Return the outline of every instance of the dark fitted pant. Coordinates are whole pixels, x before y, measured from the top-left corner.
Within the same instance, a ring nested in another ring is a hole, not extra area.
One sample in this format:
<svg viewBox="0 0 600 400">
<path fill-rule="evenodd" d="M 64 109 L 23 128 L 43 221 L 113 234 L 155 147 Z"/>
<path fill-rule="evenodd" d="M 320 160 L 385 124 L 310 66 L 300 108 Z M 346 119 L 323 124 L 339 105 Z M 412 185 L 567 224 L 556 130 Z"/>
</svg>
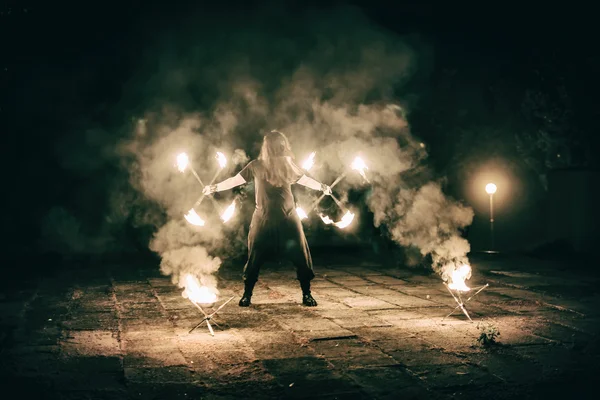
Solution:
<svg viewBox="0 0 600 400">
<path fill-rule="evenodd" d="M 309 282 L 315 277 L 309 248 L 300 220 L 293 210 L 289 215 L 269 215 L 257 209 L 253 215 L 248 238 L 248 260 L 244 268 L 243 277 L 246 285 L 253 285 L 258 279 L 260 268 L 267 260 L 282 258 L 287 259 L 292 262 L 296 269 L 297 277 L 300 282 Z"/>
</svg>

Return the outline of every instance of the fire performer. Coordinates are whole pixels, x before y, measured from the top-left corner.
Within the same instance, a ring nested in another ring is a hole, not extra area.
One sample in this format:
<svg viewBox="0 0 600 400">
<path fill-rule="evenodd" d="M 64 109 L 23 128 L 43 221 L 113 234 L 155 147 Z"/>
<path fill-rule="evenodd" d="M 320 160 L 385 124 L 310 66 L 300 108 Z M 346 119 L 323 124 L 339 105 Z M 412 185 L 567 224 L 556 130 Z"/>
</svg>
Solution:
<svg viewBox="0 0 600 400">
<path fill-rule="evenodd" d="M 310 283 L 314 276 L 311 255 L 301 222 L 295 210 L 295 203 L 290 184 L 297 183 L 315 190 L 320 190 L 327 195 L 331 195 L 331 187 L 305 175 L 293 160 L 293 154 L 287 137 L 282 132 L 272 131 L 264 136 L 259 158 L 248 163 L 237 175 L 216 184 L 205 187 L 203 193 L 207 195 L 220 191 L 228 190 L 254 180 L 255 186 L 255 209 L 250 226 L 248 238 L 248 260 L 244 268 L 243 275 L 245 287 L 244 293 L 238 305 L 245 308 L 250 305 L 254 286 L 258 279 L 260 267 L 269 259 L 277 257 L 285 257 L 294 264 L 303 295 L 302 302 L 305 306 L 315 307 L 317 303 L 311 294 Z"/>
</svg>

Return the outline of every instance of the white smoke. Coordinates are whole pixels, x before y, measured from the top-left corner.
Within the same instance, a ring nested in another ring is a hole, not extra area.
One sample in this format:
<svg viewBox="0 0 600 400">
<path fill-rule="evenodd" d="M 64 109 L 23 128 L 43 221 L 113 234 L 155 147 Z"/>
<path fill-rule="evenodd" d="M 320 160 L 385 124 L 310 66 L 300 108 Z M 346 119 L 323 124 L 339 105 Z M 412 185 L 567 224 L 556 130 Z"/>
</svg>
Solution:
<svg viewBox="0 0 600 400">
<path fill-rule="evenodd" d="M 217 151 L 223 151 L 229 159 L 228 166 L 219 173 L 220 179 L 225 178 L 235 166 L 246 162 L 248 158 L 243 150 L 230 148 L 226 145 L 215 147 L 219 144 L 218 137 L 211 135 L 211 126 L 199 115 L 181 117 L 174 128 L 167 125 L 163 116 L 153 115 L 137 124 L 132 140 L 123 143 L 123 152 L 135 155 L 135 162 L 130 165 L 132 185 L 146 196 L 159 204 L 166 213 L 166 222 L 157 226 L 149 248 L 161 256 L 161 272 L 171 277 L 173 283 L 183 287 L 187 273 L 198 277 L 201 284 L 207 286 L 217 293 L 217 281 L 214 275 L 221 265 L 221 258 L 209 255 L 209 251 L 219 250 L 226 237 L 236 239 L 235 234 L 243 235 L 241 224 L 233 227 L 233 233 L 227 232 L 219 218 L 221 210 L 207 198 L 195 209 L 206 221 L 206 225 L 202 227 L 191 226 L 183 217 L 197 200 L 202 196 L 202 187 L 191 172 L 192 168 L 206 185 L 219 169 L 215 156 Z M 184 172 L 180 172 L 176 166 L 177 155 L 185 151 L 189 155 L 190 164 Z M 243 245 L 240 240 L 227 240 L 228 243 Z M 226 250 L 232 254 L 237 248 L 233 246 Z"/>
<path fill-rule="evenodd" d="M 190 173 L 180 174 L 174 166 L 176 155 L 185 151 L 202 179 L 209 179 L 216 167 L 212 155 L 218 150 L 224 152 L 232 161 L 217 181 L 232 175 L 249 159 L 246 152 L 256 157 L 263 133 L 277 129 L 287 134 L 298 157 L 317 151 L 313 176 L 328 183 L 349 169 L 353 158 L 360 155 L 367 164 L 372 189 L 367 205 L 374 214 L 374 225 L 387 227 L 392 239 L 402 246 L 417 247 L 422 255 L 431 255 L 434 269 L 446 279 L 446 269 L 465 261 L 470 246 L 458 231 L 471 223 L 473 212 L 468 208 L 444 196 L 439 184 L 426 178 L 403 189 L 403 174 L 422 168 L 427 155 L 422 144 L 411 135 L 407 118 L 407 106 L 396 100 L 392 93 L 415 72 L 427 49 L 414 48 L 398 37 L 373 25 L 357 11 L 344 9 L 321 15 L 309 14 L 296 27 L 302 40 L 282 36 L 258 29 L 266 21 L 259 19 L 247 26 L 240 26 L 236 34 L 217 36 L 210 40 L 199 34 L 182 58 L 163 63 L 165 69 L 157 71 L 151 80 L 170 88 L 196 84 L 200 91 L 207 87 L 215 94 L 204 111 L 192 114 L 181 112 L 174 106 L 148 112 L 123 148 L 136 159 L 131 169 L 132 183 L 142 193 L 162 206 L 167 216 L 166 223 L 158 227 L 149 248 L 162 256 L 161 270 L 179 284 L 183 273 L 195 273 L 208 283 L 221 264 L 221 258 L 210 256 L 232 244 L 224 237 L 234 237 L 239 250 L 245 243 L 243 221 L 239 219 L 227 228 L 220 222 L 209 201 L 205 200 L 200 211 L 207 222 L 201 229 L 189 225 L 182 218 L 200 194 L 200 188 Z M 365 186 L 359 175 L 351 172 L 336 188 L 337 196 L 346 201 L 348 189 Z M 169 54 L 169 42 L 151 54 Z M 241 39 L 251 34 L 258 47 Z M 151 81 L 146 75 L 136 84 Z M 211 60 L 210 67 L 203 62 L 208 56 Z M 172 69 L 179 72 L 175 81 Z M 247 45 L 239 48 L 239 40 Z M 272 55 L 266 60 L 261 54 Z"/>
<path fill-rule="evenodd" d="M 438 183 L 430 182 L 416 189 L 401 189 L 393 193 L 383 187 L 375 188 L 369 200 L 369 206 L 375 213 L 375 226 L 385 224 L 394 240 L 403 246 L 418 248 L 422 256 L 431 255 L 433 264 L 433 269 L 441 275 L 443 279 L 447 280 L 456 267 L 468 262 L 467 255 L 470 250 L 469 242 L 460 236 L 460 229 L 471 224 L 473 217 L 473 210 L 445 196 Z"/>
</svg>

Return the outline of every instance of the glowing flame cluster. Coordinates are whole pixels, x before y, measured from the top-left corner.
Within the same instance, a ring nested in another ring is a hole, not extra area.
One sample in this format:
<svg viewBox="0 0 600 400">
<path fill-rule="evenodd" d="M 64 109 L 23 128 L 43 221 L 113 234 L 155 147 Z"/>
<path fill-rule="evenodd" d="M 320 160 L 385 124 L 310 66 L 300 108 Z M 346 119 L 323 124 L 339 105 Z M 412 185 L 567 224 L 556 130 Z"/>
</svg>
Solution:
<svg viewBox="0 0 600 400">
<path fill-rule="evenodd" d="M 343 229 L 349 226 L 352 222 L 355 216 L 354 214 L 349 211 L 347 211 L 344 215 L 341 220 L 335 223 L 335 224 L 338 228 Z"/>
<path fill-rule="evenodd" d="M 309 171 L 313 167 L 314 163 L 315 152 L 312 152 L 304 162 L 303 161 L 302 167 L 304 170 Z"/>
<path fill-rule="evenodd" d="M 332 224 L 335 222 L 328 216 L 323 214 L 319 214 L 319 216 L 325 224 Z"/>
<path fill-rule="evenodd" d="M 299 206 L 296 208 L 296 212 L 301 221 L 305 219 L 309 217 L 308 216 L 304 210 L 300 207 Z"/>
<path fill-rule="evenodd" d="M 180 172 L 184 172 L 186 169 L 189 163 L 189 158 L 187 154 L 185 153 L 181 153 L 176 157 L 177 167 Z"/>
<path fill-rule="evenodd" d="M 336 222 L 333 221 L 330 217 L 326 215 L 320 214 L 319 215 L 322 221 L 326 224 L 332 224 L 341 229 L 343 229 L 349 226 L 352 222 L 355 216 L 355 214 L 351 213 L 348 209 L 340 221 Z"/>
<path fill-rule="evenodd" d="M 351 165 L 351 169 L 358 171 L 363 178 L 368 182 L 368 180 L 365 173 L 365 170 L 369 168 L 367 166 L 365 163 L 360 157 L 356 157 L 353 161 Z"/>
<path fill-rule="evenodd" d="M 228 207 L 223 213 L 221 216 L 222 221 L 226 223 L 227 222 L 231 219 L 234 214 L 236 205 L 236 203 L 234 199 L 231 204 Z"/>
<path fill-rule="evenodd" d="M 223 153 L 219 152 L 216 153 L 216 158 L 218 162 L 221 169 L 225 168 L 227 164 L 227 159 Z"/>
<path fill-rule="evenodd" d="M 202 286 L 196 277 L 188 273 L 185 277 L 185 288 L 182 293 L 182 297 L 186 298 L 195 303 L 200 304 L 211 304 L 217 301 L 217 294 L 212 290 L 206 286 Z"/>
<path fill-rule="evenodd" d="M 198 215 L 194 209 L 190 209 L 186 215 L 184 216 L 187 221 L 191 224 L 197 226 L 203 226 L 205 225 L 205 221 Z"/>
<path fill-rule="evenodd" d="M 469 265 L 464 264 L 459 267 L 454 269 L 449 278 L 450 281 L 448 285 L 449 288 L 457 291 L 466 292 L 472 290 L 466 285 L 465 280 L 470 278 L 472 269 Z"/>
<path fill-rule="evenodd" d="M 189 164 L 189 156 L 185 153 L 181 153 L 177 156 L 176 161 L 177 167 L 180 172 L 184 172 L 187 168 Z M 225 155 L 221 152 L 216 152 L 216 158 L 221 170 L 227 166 L 227 159 Z"/>
</svg>

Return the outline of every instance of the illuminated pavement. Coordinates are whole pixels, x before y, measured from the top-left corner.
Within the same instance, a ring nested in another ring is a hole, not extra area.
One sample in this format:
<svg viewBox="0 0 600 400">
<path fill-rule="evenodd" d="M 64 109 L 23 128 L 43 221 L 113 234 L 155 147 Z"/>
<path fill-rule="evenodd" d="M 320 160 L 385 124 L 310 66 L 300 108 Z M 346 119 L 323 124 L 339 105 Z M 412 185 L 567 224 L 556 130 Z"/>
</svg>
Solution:
<svg viewBox="0 0 600 400">
<path fill-rule="evenodd" d="M 247 309 L 236 306 L 242 289 L 238 268 L 223 267 L 220 272 L 221 299 L 236 298 L 217 314 L 217 322 L 228 325 L 211 337 L 205 325 L 187 334 L 203 317 L 154 266 L 118 262 L 84 262 L 65 268 L 40 281 L 13 287 L 0 297 L 2 355 L 2 386 L 19 390 L 22 398 L 108 399 L 287 398 L 359 399 L 516 398 L 596 398 L 588 394 L 597 376 L 600 350 L 598 343 L 600 313 L 599 278 L 525 258 L 504 258 L 495 260 L 475 259 L 471 286 L 491 284 L 468 304 L 474 323 L 469 323 L 461 312 L 441 321 L 456 305 L 438 277 L 410 269 L 365 262 L 338 263 L 317 261 L 313 293 L 320 305 L 314 309 L 300 306 L 301 294 L 291 266 L 265 266 L 253 298 L 253 306 Z M 477 343 L 479 321 L 491 322 L 500 331 L 499 344 L 486 349 Z"/>
</svg>

